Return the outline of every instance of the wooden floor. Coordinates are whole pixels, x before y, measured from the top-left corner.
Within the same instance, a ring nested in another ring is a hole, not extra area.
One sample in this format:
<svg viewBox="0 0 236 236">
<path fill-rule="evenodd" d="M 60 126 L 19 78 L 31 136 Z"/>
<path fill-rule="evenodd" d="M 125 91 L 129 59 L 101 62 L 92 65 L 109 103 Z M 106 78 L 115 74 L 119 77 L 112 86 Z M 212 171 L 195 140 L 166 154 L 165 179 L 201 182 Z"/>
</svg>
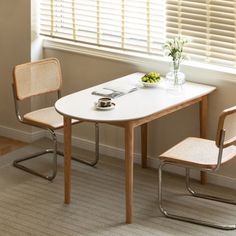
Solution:
<svg viewBox="0 0 236 236">
<path fill-rule="evenodd" d="M 26 145 L 26 143 L 19 141 L 3 137 L 0 136 L 0 156 L 15 150 Z"/>
</svg>

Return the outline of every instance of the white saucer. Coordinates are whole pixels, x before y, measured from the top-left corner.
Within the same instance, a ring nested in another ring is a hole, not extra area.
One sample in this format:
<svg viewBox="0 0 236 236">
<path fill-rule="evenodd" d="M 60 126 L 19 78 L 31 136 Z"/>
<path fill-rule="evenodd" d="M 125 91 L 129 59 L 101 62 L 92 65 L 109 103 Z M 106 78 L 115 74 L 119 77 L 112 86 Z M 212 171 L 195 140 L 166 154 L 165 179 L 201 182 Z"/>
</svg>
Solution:
<svg viewBox="0 0 236 236">
<path fill-rule="evenodd" d="M 105 107 L 98 106 L 98 103 L 95 103 L 95 108 L 98 110 L 105 110 L 103 111 L 111 110 L 115 108 L 115 103 L 111 103 L 111 106 Z"/>
</svg>

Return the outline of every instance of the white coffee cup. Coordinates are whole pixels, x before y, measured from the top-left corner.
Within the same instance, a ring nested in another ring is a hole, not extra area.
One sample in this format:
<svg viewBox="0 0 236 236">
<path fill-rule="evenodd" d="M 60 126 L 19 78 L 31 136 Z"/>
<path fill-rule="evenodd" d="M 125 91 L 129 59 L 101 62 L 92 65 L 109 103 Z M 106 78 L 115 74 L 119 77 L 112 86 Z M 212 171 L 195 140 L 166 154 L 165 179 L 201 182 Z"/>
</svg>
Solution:
<svg viewBox="0 0 236 236">
<path fill-rule="evenodd" d="M 98 99 L 97 105 L 100 107 L 108 107 L 112 105 L 112 101 L 111 98 L 105 97 Z"/>
</svg>

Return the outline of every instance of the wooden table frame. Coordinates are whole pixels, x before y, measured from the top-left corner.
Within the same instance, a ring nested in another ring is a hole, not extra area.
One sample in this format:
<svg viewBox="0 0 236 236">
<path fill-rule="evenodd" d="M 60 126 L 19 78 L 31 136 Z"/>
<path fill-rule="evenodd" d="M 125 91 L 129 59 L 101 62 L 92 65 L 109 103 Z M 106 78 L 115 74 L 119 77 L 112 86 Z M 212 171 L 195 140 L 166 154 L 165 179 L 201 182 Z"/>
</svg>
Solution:
<svg viewBox="0 0 236 236">
<path fill-rule="evenodd" d="M 134 133 L 134 128 L 140 126 L 141 128 L 142 167 L 147 167 L 147 131 L 148 133 L 147 125 L 149 122 L 184 108 L 194 104 L 199 103 L 200 117 L 200 137 L 205 138 L 207 137 L 207 123 L 208 97 L 209 96 L 205 95 L 198 98 L 191 100 L 170 108 L 164 111 L 156 113 L 146 117 L 134 120 L 131 120 L 118 123 L 116 122 L 105 122 L 110 124 L 122 127 L 125 129 L 125 168 L 126 190 L 126 223 L 132 223 L 133 201 L 133 167 Z M 64 202 L 69 204 L 71 199 L 71 117 L 65 116 L 64 114 Z M 201 179 L 202 183 L 206 183 L 206 177 L 205 173 L 201 173 Z"/>
</svg>

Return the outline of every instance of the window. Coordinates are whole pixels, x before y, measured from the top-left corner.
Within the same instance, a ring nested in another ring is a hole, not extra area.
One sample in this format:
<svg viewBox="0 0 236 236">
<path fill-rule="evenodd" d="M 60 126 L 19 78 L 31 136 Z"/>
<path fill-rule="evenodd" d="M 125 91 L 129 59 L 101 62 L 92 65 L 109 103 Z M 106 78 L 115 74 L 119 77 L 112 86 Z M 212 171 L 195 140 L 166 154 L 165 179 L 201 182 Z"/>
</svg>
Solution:
<svg viewBox="0 0 236 236">
<path fill-rule="evenodd" d="M 189 37 L 193 40 L 186 49 L 192 60 L 204 61 L 208 63 L 215 64 L 232 66 L 236 66 L 236 1 L 232 0 L 167 0 L 167 37 L 170 37 L 176 34 L 180 34 Z"/>
<path fill-rule="evenodd" d="M 163 55 L 162 45 L 167 39 L 179 34 L 188 37 L 191 41 L 186 48 L 186 51 L 192 60 L 232 67 L 236 67 L 236 0 L 85 0 L 41 0 L 40 13 L 41 18 L 40 29 L 41 34 L 51 37 L 104 47 L 156 55 Z"/>
<path fill-rule="evenodd" d="M 140 0 L 136 1 L 130 0 L 76 0 L 43 0 L 41 3 L 41 33 L 48 36 L 76 41 L 79 42 L 107 47 L 117 48 L 125 50 L 146 52 L 149 53 L 159 53 L 162 45 L 165 39 L 164 20 L 165 15 L 164 13 L 165 7 L 163 1 L 151 0 Z"/>
</svg>

